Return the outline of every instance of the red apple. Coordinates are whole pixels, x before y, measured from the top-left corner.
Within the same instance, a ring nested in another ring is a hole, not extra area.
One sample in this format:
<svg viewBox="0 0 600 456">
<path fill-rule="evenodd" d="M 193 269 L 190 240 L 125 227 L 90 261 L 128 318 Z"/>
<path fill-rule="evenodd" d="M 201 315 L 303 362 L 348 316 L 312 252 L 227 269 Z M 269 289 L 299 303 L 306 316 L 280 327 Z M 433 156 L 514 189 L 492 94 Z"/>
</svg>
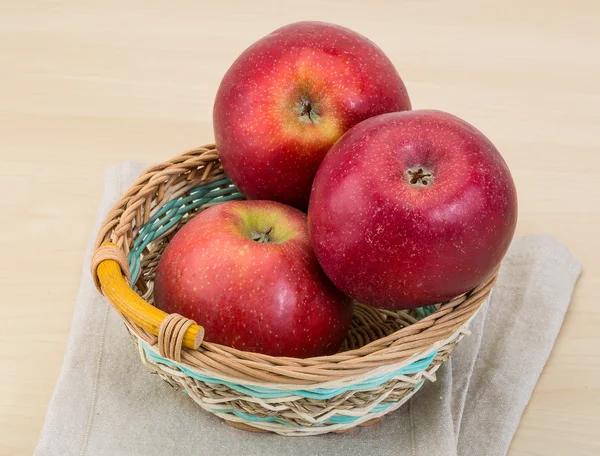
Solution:
<svg viewBox="0 0 600 456">
<path fill-rule="evenodd" d="M 361 302 L 383 308 L 412 308 L 448 300 L 479 285 L 493 272 L 505 254 L 513 236 L 517 219 L 517 199 L 515 187 L 507 165 L 493 144 L 479 131 L 461 119 L 441 111 L 424 110 L 380 115 L 362 122 L 343 136 L 325 158 L 314 181 L 309 210 L 309 227 L 314 250 L 324 270 L 338 288 Z"/>
<path fill-rule="evenodd" d="M 343 27 L 320 22 L 299 22 L 280 28 L 255 43 L 241 54 L 226 73 L 218 90 L 214 107 L 214 124 L 215 140 L 224 168 L 235 185 L 247 198 L 275 200 L 306 210 L 313 178 L 324 156 L 341 135 L 351 127 L 365 119 L 379 114 L 410 109 L 410 101 L 403 83 L 393 65 L 380 48 L 363 36 Z"/>
<path fill-rule="evenodd" d="M 271 201 L 237 201 L 217 205 L 202 212 L 181 228 L 168 245 L 160 260 L 155 279 L 155 306 L 169 313 L 178 313 L 194 320 L 205 327 L 205 340 L 244 350 L 278 356 L 303 357 L 333 354 L 338 350 L 349 329 L 352 313 L 352 301 L 332 285 L 320 268 L 311 247 L 305 214 L 296 209 Z"/>
</svg>

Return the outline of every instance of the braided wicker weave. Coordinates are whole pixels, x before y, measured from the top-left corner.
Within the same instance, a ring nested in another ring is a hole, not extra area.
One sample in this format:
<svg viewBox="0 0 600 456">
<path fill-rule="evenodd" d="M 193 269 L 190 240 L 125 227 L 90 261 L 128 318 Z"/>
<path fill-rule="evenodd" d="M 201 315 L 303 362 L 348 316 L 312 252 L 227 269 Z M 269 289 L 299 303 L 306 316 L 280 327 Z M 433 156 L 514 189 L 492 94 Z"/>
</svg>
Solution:
<svg viewBox="0 0 600 456">
<path fill-rule="evenodd" d="M 120 314 L 138 347 L 142 360 L 175 388 L 184 391 L 203 408 L 239 427 L 288 435 L 309 435 L 344 431 L 357 425 L 369 424 L 403 404 L 418 390 L 426 379 L 434 380 L 436 370 L 448 357 L 467 330 L 469 322 L 490 294 L 496 278 L 496 273 L 479 287 L 446 303 L 409 311 L 387 311 L 356 304 L 351 330 L 340 352 L 335 355 L 303 359 L 275 357 L 243 351 L 203 341 L 203 328 L 196 323 L 176 314 L 168 315 L 153 306 L 153 280 L 160 256 L 175 231 L 205 207 L 226 201 L 243 198 L 224 173 L 213 144 L 191 150 L 159 165 L 147 169 L 132 185 L 107 216 L 97 239 L 92 265 L 92 272 L 97 286 Z"/>
</svg>

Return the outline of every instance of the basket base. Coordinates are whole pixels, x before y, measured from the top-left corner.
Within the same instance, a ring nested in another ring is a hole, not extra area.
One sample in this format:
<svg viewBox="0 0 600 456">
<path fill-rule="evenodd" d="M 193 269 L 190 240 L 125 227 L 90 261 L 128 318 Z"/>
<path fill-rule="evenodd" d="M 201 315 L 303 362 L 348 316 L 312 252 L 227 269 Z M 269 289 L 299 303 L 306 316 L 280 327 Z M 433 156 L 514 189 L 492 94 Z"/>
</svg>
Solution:
<svg viewBox="0 0 600 456">
<path fill-rule="evenodd" d="M 253 427 L 243 423 L 226 420 L 224 420 L 225 422 L 235 428 L 251 432 L 260 433 L 270 433 L 270 431 L 264 430 L 259 428 Z"/>
<path fill-rule="evenodd" d="M 233 427 L 246 431 L 258 433 L 272 433 L 269 431 L 254 427 L 243 423 L 226 420 L 224 420 L 225 422 Z M 370 426 L 375 424 L 381 420 L 381 418 L 375 418 L 366 422 L 356 425 L 360 427 L 365 427 Z M 339 434 L 343 434 L 353 429 L 354 428 L 344 429 L 345 430 L 334 431 L 334 433 Z"/>
</svg>

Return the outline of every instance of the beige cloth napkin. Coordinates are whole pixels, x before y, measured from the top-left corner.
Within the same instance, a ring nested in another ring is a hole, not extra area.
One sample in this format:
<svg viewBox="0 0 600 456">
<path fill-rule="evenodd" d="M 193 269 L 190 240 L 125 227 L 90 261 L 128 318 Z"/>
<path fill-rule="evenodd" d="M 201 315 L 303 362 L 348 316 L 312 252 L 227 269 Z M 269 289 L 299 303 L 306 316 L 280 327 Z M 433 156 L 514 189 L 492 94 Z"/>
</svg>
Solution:
<svg viewBox="0 0 600 456">
<path fill-rule="evenodd" d="M 202 410 L 183 393 L 175 391 L 142 364 L 121 320 L 94 288 L 88 269 L 91 257 L 91 245 L 86 254 L 82 279 L 63 367 L 52 398 L 35 456 L 48 456 L 253 455 L 370 455 L 451 456 L 504 455 L 559 331 L 581 267 L 564 246 L 548 236 L 530 236 L 515 239 L 504 262 L 489 306 L 482 309 L 471 325 L 472 335 L 463 339 L 451 359 L 438 372 L 438 380 L 423 387 L 412 400 L 371 427 L 354 429 L 345 434 L 295 438 L 245 432 L 234 428 Z M 128 162 L 108 170 L 97 224 L 129 184 L 143 169 L 142 165 Z"/>
</svg>

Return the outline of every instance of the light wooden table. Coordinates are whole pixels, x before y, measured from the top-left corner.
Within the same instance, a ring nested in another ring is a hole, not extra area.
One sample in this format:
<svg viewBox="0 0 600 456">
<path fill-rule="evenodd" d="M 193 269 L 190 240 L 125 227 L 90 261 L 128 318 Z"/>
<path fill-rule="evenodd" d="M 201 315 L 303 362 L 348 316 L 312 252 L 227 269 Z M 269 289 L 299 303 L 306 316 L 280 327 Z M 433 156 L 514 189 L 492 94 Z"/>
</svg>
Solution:
<svg viewBox="0 0 600 456">
<path fill-rule="evenodd" d="M 386 51 L 403 75 L 415 107 L 434 107 L 453 112 L 478 126 L 497 144 L 513 171 L 520 197 L 519 234 L 547 232 L 566 242 L 585 267 L 558 341 L 511 446 L 511 455 L 600 455 L 600 269 L 598 230 L 600 226 L 600 4 L 595 0 L 416 1 L 305 0 L 286 4 L 269 0 L 232 2 L 113 0 L 42 2 L 7 0 L 0 5 L 0 247 L 0 367 L 0 455 L 31 455 L 43 423 L 45 411 L 61 366 L 81 271 L 84 248 L 88 242 L 106 166 L 131 158 L 146 162 L 161 161 L 194 145 L 212 141 L 211 112 L 215 91 L 226 68 L 247 45 L 282 24 L 313 17 L 346 25 L 370 37 Z"/>
</svg>

